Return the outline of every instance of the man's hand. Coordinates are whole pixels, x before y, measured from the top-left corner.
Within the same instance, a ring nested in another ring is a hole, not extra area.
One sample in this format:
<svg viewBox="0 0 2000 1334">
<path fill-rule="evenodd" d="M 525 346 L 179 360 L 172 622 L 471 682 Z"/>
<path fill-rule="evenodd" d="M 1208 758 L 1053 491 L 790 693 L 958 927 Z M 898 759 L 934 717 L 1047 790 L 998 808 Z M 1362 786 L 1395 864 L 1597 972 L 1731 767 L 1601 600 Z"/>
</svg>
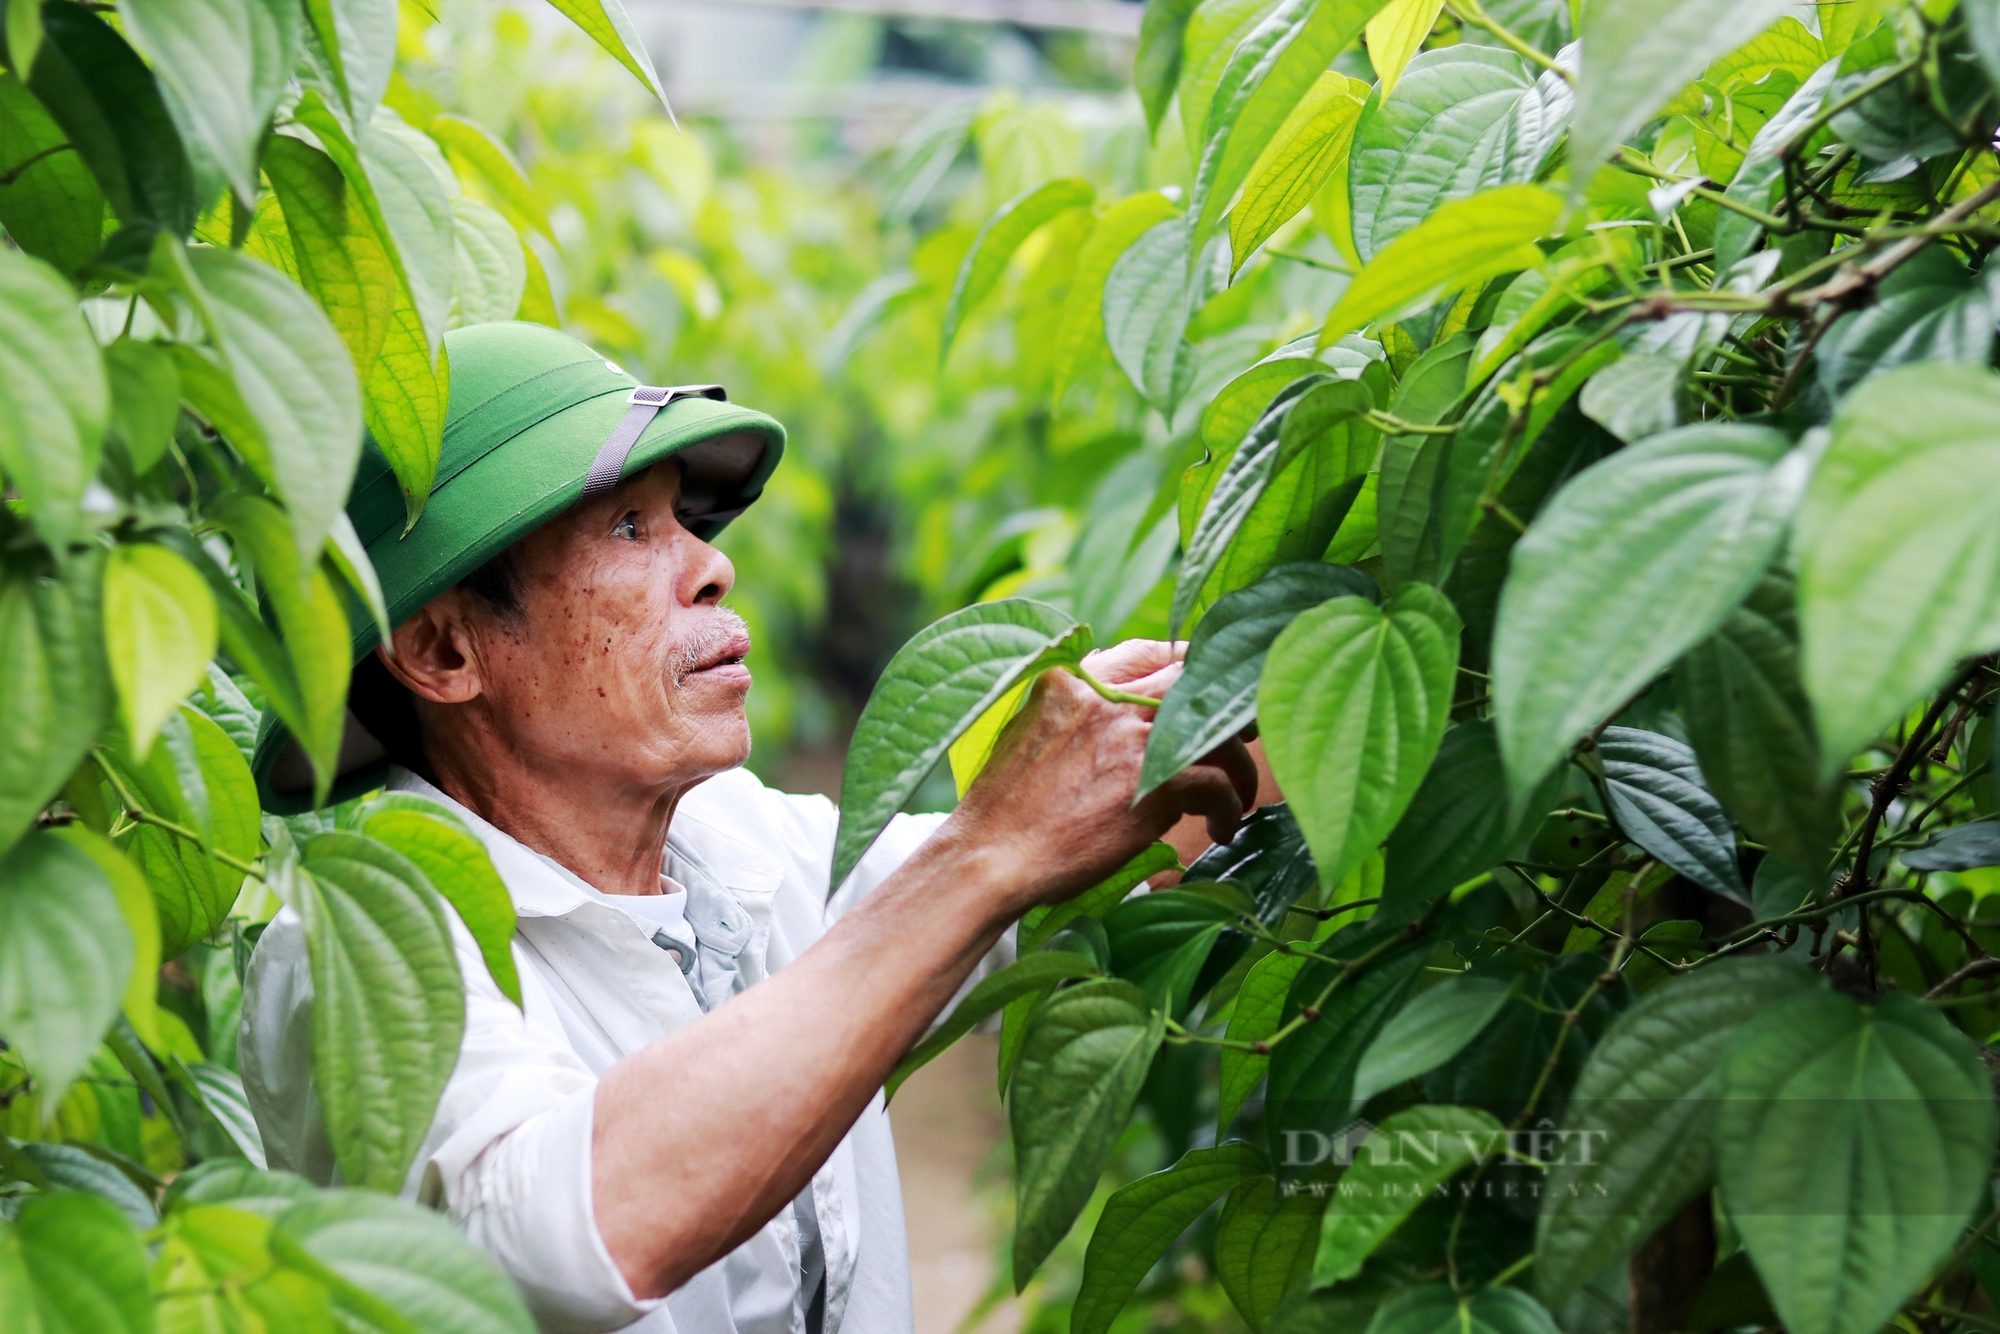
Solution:
<svg viewBox="0 0 2000 1334">
<path fill-rule="evenodd" d="M 1231 740 L 1133 805 L 1154 710 L 1106 701 L 1072 672 L 1044 672 L 1025 706 L 1003 732 L 988 763 L 953 817 L 969 838 L 1014 851 L 1022 868 L 1019 909 L 1072 897 L 1101 881 L 1189 812 L 1205 816 L 1212 839 L 1226 842 L 1257 795 L 1257 770 L 1241 742 Z M 1082 666 L 1094 679 L 1126 692 L 1160 698 L 1179 675 L 1184 646 L 1134 639 L 1087 656 Z"/>
</svg>

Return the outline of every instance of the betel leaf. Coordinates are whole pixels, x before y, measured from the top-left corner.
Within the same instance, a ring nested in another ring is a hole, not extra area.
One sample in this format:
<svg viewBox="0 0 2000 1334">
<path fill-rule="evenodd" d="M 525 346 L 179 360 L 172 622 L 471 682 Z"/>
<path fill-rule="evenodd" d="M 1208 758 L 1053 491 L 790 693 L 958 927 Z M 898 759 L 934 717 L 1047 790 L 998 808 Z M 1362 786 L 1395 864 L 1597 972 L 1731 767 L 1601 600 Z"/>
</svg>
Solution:
<svg viewBox="0 0 2000 1334">
<path fill-rule="evenodd" d="M 250 555 L 277 620 L 290 668 L 282 684 L 297 684 L 297 716 L 284 718 L 313 764 L 322 791 L 330 785 L 343 731 L 345 700 L 352 653 L 343 599 L 320 562 L 300 566 L 286 514 L 264 497 L 233 495 L 211 507 L 210 514 Z M 235 656 L 228 597 L 218 594 L 218 604 L 224 608 L 223 642 Z M 245 625 L 233 637 L 259 647 L 254 631 Z M 274 694 L 274 704 L 282 711 L 287 703 Z"/>
<path fill-rule="evenodd" d="M 1452 1059 L 1486 1027 L 1512 992 L 1510 984 L 1501 978 L 1464 974 L 1447 979 L 1412 999 L 1384 1028 L 1365 1051 L 1355 1074 L 1352 1103 L 1358 1113 L 1376 1094 L 1424 1074 Z"/>
<path fill-rule="evenodd" d="M 1253 166 L 1299 101 L 1388 0 L 1283 0 L 1231 51 L 1209 107 L 1190 205 L 1197 247 L 1205 242 Z"/>
<path fill-rule="evenodd" d="M 485 185 L 495 203 L 518 228 L 535 229 L 553 242 L 555 238 L 542 204 L 513 153 L 504 142 L 476 122 L 457 115 L 443 114 L 431 119 L 426 132 L 442 146 L 460 177 L 473 177 Z"/>
<path fill-rule="evenodd" d="M 190 161 L 151 71 L 111 26 L 84 6 L 67 0 L 49 0 L 41 6 L 45 38 L 27 83 L 89 168 L 119 222 L 185 236 L 201 210 Z"/>
<path fill-rule="evenodd" d="M 1140 96 L 1150 131 L 1156 134 L 1174 94 L 1182 66 L 1183 34 L 1199 0 L 1150 0 L 1141 19 L 1138 47 L 1134 56 L 1133 84 Z"/>
<path fill-rule="evenodd" d="M 215 601 L 203 577 L 169 549 L 154 544 L 128 544 L 114 548 L 106 560 L 104 602 L 107 658 L 121 704 L 121 718 L 135 753 L 148 752 L 156 734 L 174 708 L 205 679 L 207 663 L 216 650 L 218 628 Z"/>
<path fill-rule="evenodd" d="M 106 381 L 94 339 L 78 311 L 75 294 L 60 274 L 46 263 L 10 250 L 0 250 L 0 377 L 9 389 L 0 399 L 0 470 L 13 485 L 27 516 L 50 544 L 61 546 L 75 529 L 84 490 L 95 473 L 109 405 Z"/>
<path fill-rule="evenodd" d="M 1992 274 L 1972 275 L 1949 251 L 1929 248 L 1892 272 L 1877 288 L 1877 302 L 1842 316 L 1830 326 L 1815 350 L 1821 386 L 1837 399 L 1869 375 L 1909 362 L 1950 363 L 1983 366 L 1988 362 L 2000 307 Z"/>
<path fill-rule="evenodd" d="M 1013 1259 L 1014 1284 L 1020 1291 L 1069 1228 L 1088 1197 L 1128 1117 L 1164 1031 L 1165 1013 L 1152 1010 L 1144 994 L 1127 981 L 1106 978 L 1067 989 L 1045 1000 L 1031 1016 L 1009 1096 L 1009 1117 L 1014 1147 L 1017 1207 Z"/>
<path fill-rule="evenodd" d="M 511 224 L 495 209 L 469 197 L 459 196 L 451 199 L 455 239 L 454 290 L 446 322 L 448 328 L 510 320 L 520 305 L 528 282 L 525 250 Z"/>
<path fill-rule="evenodd" d="M 1333 599 L 1293 620 L 1272 646 L 1258 690 L 1258 714 L 1267 756 L 1280 787 L 1287 793 L 1325 885 L 1335 885 L 1392 830 L 1418 788 L 1443 736 L 1456 672 L 1459 623 L 1447 600 L 1433 588 L 1413 583 L 1398 591 L 1383 608 L 1357 596 Z"/>
<path fill-rule="evenodd" d="M 843 883 L 854 865 L 951 744 L 1001 696 L 1032 671 L 1079 662 L 1090 646 L 1089 631 L 1055 608 L 1027 599 L 1014 598 L 971 606 L 936 621 L 905 644 L 885 668 L 856 725 L 843 776 L 839 824 L 829 895 Z"/>
<path fill-rule="evenodd" d="M 1450 436 L 1410 433 L 1389 436 L 1384 443 L 1376 495 L 1377 520 L 1384 574 L 1390 586 L 1438 580 L 1444 572 L 1441 508 L 1437 500 L 1441 469 L 1448 465 L 1452 444 Z M 1460 333 L 1434 344 L 1409 366 L 1400 379 L 1390 412 L 1402 420 L 1420 425 L 1436 425 L 1452 415 L 1464 397 L 1474 349 L 1470 336 Z"/>
<path fill-rule="evenodd" d="M 1505 185 L 1442 204 L 1422 222 L 1390 241 L 1356 276 L 1327 317 L 1319 338 L 1322 346 L 1369 324 L 1392 322 L 1430 306 L 1447 293 L 1474 287 L 1497 275 L 1539 265 L 1543 253 L 1532 243 L 1554 232 L 1563 209 L 1561 196 L 1535 184 Z"/>
<path fill-rule="evenodd" d="M 1793 580 L 1788 574 L 1769 572 L 1715 633 L 1689 650 L 1675 669 L 1681 711 L 1709 788 L 1751 835 L 1794 866 L 1812 866 L 1825 861 L 1839 815 L 1834 792 L 1822 782 L 1819 748 L 1799 669 Z"/>
<path fill-rule="evenodd" d="M 25 553 L 0 557 L 0 847 L 11 845 L 59 790 L 88 752 L 112 712 L 112 691 L 101 638 L 102 554 L 74 556 L 52 573 L 44 573 L 40 559 Z"/>
<path fill-rule="evenodd" d="M 1365 28 L 1365 45 L 1385 99 L 1392 95 L 1402 74 L 1429 36 L 1443 8 L 1442 0 L 1394 0 L 1371 20 Z"/>
<path fill-rule="evenodd" d="M 1938 1010 L 1893 991 L 1868 1008 L 1837 992 L 1816 990 L 1767 1007 L 1743 1026 L 1722 1063 L 1717 1135 L 1722 1200 L 1786 1329 L 1802 1334 L 1863 1334 L 1887 1323 L 1956 1244 L 1979 1201 L 1997 1137 L 1992 1085 L 1976 1049 Z"/>
<path fill-rule="evenodd" d="M 1187 22 L 1183 37 L 1183 53 L 1178 92 L 1185 141 L 1190 162 L 1199 162 L 1207 135 L 1210 109 L 1220 82 L 1241 42 L 1276 8 L 1277 0 L 1202 0 Z"/>
<path fill-rule="evenodd" d="M 168 716 L 157 743 L 146 757 L 135 758 L 121 744 L 107 748 L 107 758 L 119 769 L 145 809 L 198 834 L 201 843 L 149 824 L 136 830 L 132 847 L 153 888 L 165 958 L 173 958 L 208 934 L 221 922 L 238 896 L 245 873 L 213 856 L 218 852 L 246 865 L 258 855 L 260 815 L 254 782 L 240 751 L 227 733 L 200 711 L 184 704 Z"/>
<path fill-rule="evenodd" d="M 180 388 L 171 353 L 160 345 L 123 336 L 104 349 L 104 363 L 110 395 L 109 433 L 121 441 L 135 477 L 149 471 L 166 453 L 180 414 Z"/>
<path fill-rule="evenodd" d="M 1103 212 L 1079 252 L 1057 328 L 1052 374 L 1051 401 L 1060 403 L 1065 389 L 1083 374 L 1107 346 L 1105 339 L 1105 288 L 1115 263 L 1151 228 L 1175 215 L 1175 204 L 1158 191 L 1145 191 L 1118 201 Z"/>
<path fill-rule="evenodd" d="M 1082 1280 L 1069 1317 L 1072 1334 L 1104 1334 L 1157 1260 L 1208 1207 L 1248 1177 L 1261 1173 L 1266 1165 L 1263 1153 L 1248 1143 L 1232 1142 L 1190 1151 L 1170 1167 L 1127 1184 L 1109 1196 L 1085 1254 Z"/>
<path fill-rule="evenodd" d="M 1300 954 L 1271 953 L 1255 963 L 1245 975 L 1230 1016 L 1225 1037 L 1233 1044 L 1255 1043 L 1269 1038 L 1281 1024 L 1285 999 L 1305 960 Z M 1218 1134 L 1225 1134 L 1248 1096 L 1265 1076 L 1271 1057 L 1233 1046 L 1224 1048 L 1220 1059 Z"/>
<path fill-rule="evenodd" d="M 1247 1179 L 1230 1192 L 1217 1219 L 1214 1245 L 1216 1276 L 1239 1313 L 1255 1329 L 1266 1328 L 1284 1297 L 1302 1286 L 1308 1278 L 1327 1201 L 1325 1194 L 1292 1182 L 1282 1187 L 1273 1176 L 1260 1175 Z"/>
<path fill-rule="evenodd" d="M 892 1099 L 903 1082 L 979 1024 L 1019 998 L 1041 992 L 1057 983 L 1099 976 L 1102 972 L 1095 961 L 1081 954 L 1059 949 L 1030 953 L 980 981 L 897 1065 L 884 1084 L 884 1099 Z"/>
<path fill-rule="evenodd" d="M 1337 1182 L 1338 1202 L 1325 1213 L 1312 1273 L 1313 1286 L 1328 1286 L 1355 1277 L 1369 1257 L 1423 1201 L 1459 1172 L 1498 1150 L 1505 1135 L 1499 1122 L 1486 1112 L 1466 1107 L 1416 1106 L 1387 1117 L 1360 1141 L 1352 1163 Z"/>
<path fill-rule="evenodd" d="M 0 1029 L 37 1081 L 42 1107 L 55 1109 L 118 1012 L 133 962 L 134 946 L 117 895 L 104 869 L 87 852 L 46 831 L 35 831 L 23 838 L 0 862 Z"/>
<path fill-rule="evenodd" d="M 667 99 L 645 44 L 633 24 L 621 0 L 549 0 L 554 7 L 569 18 L 588 36 L 629 70 L 666 108 Z"/>
<path fill-rule="evenodd" d="M 1298 972 L 1285 999 L 1282 1018 L 1287 1024 L 1312 1007 L 1320 1014 L 1273 1045 L 1266 1104 L 1268 1133 L 1281 1180 L 1302 1175 L 1320 1160 L 1299 1155 L 1309 1154 L 1307 1132 L 1323 1137 L 1349 1122 L 1354 1080 L 1361 1060 L 1379 1032 L 1404 1004 L 1429 950 L 1423 941 L 1363 924 L 1315 947 L 1317 955 Z M 1397 943 L 1357 971 L 1325 961 L 1327 957 L 1357 961 L 1367 949 L 1393 940 Z"/>
<path fill-rule="evenodd" d="M 215 422 L 256 472 L 286 504 L 299 567 L 310 570 L 345 497 L 360 456 L 362 425 L 361 396 L 352 365 L 339 335 L 317 304 L 279 271 L 235 251 L 204 246 L 187 252 L 188 291 L 201 311 L 215 347 L 206 354 L 191 351 L 180 361 L 183 379 L 191 391 L 190 369 L 202 380 L 202 399 Z"/>
<path fill-rule="evenodd" d="M 428 1334 L 532 1334 L 535 1326 L 513 1284 L 451 1223 L 429 1210 L 359 1190 L 318 1193 L 275 1215 L 269 1243 L 274 1257 L 328 1286 L 336 1309 L 352 1324 L 375 1328 L 421 1330 Z"/>
<path fill-rule="evenodd" d="M 1931 691 L 1960 656 L 2000 645 L 2000 537 L 1980 501 L 1991 486 L 2000 485 L 2000 377 L 1980 368 L 1918 365 L 1883 372 L 1850 391 L 1832 422 L 1831 438 L 1812 475 L 1800 516 L 1797 541 L 1803 676 L 1820 735 L 1822 776 L 1831 780 L 1854 754 L 1916 699 Z"/>
<path fill-rule="evenodd" d="M 1591 376 L 1577 400 L 1582 413 L 1625 442 L 1634 443 L 1672 429 L 1679 422 L 1681 389 L 1688 372 L 1683 360 L 1667 354 L 1643 354 L 1622 357 Z"/>
<path fill-rule="evenodd" d="M 1775 21 L 1787 8 L 1783 0 L 1601 0 L 1584 8 L 1579 34 L 1583 53 L 1570 146 L 1572 192 L 1580 197 L 1598 165 L 1717 57 L 1732 50 Z"/>
<path fill-rule="evenodd" d="M 1463 43 L 1417 55 L 1391 93 L 1386 81 L 1369 100 L 1356 129 L 1348 182 L 1354 243 L 1364 263 L 1445 204 L 1493 187 L 1531 183 L 1567 124 L 1572 103 L 1568 83 L 1558 74 L 1536 70 L 1511 51 Z"/>
<path fill-rule="evenodd" d="M 132 1221 L 109 1200 L 74 1190 L 29 1198 L 11 1223 L 0 1216 L 0 1306 L 11 1333 L 150 1334 L 155 1328 L 153 1296 L 147 1279 L 148 1254 Z"/>
<path fill-rule="evenodd" d="M 110 1162 L 74 1145 L 45 1142 L 28 1142 L 20 1145 L 19 1150 L 49 1185 L 57 1190 L 85 1192 L 112 1202 L 138 1229 L 150 1229 L 159 1223 L 159 1215 L 149 1195 Z"/>
<path fill-rule="evenodd" d="M 1169 621 L 1175 630 L 1204 613 L 1215 598 L 1246 585 L 1277 565 L 1322 556 L 1353 506 L 1379 450 L 1379 434 L 1365 416 L 1376 405 L 1370 386 L 1357 380 L 1315 378 L 1299 382 L 1300 392 L 1272 409 L 1224 467 L 1189 540 L 1176 583 Z"/>
<path fill-rule="evenodd" d="M 1409 1290 L 1381 1304 L 1368 1328 L 1368 1334 L 1557 1334 L 1558 1327 L 1547 1311 L 1526 1292 L 1511 1286 L 1488 1284 L 1460 1297 L 1446 1284 L 1439 1283 Z"/>
<path fill-rule="evenodd" d="M 1154 876 L 1180 867 L 1178 856 L 1169 845 L 1156 841 L 1136 855 L 1122 867 L 1097 885 L 1064 902 L 1030 909 L 1020 920 L 1017 930 L 1017 949 L 1025 956 L 1050 941 L 1067 926 L 1081 918 L 1098 919 L 1123 900 L 1142 883 Z"/>
<path fill-rule="evenodd" d="M 1624 833 L 1660 861 L 1704 888 L 1746 904 L 1749 900 L 1741 879 L 1730 821 L 1703 780 L 1694 752 L 1681 742 L 1661 734 L 1627 727 L 1606 727 L 1598 738 L 1596 752 L 1603 766 L 1605 793 L 1610 814 Z"/>
<path fill-rule="evenodd" d="M 1275 929 L 1298 899 L 1316 886 L 1318 877 L 1302 835 L 1287 803 L 1281 801 L 1262 805 L 1245 817 L 1230 843 L 1213 845 L 1187 868 L 1183 883 L 1225 882 L 1242 890 L 1250 898 L 1257 920 Z"/>
<path fill-rule="evenodd" d="M 234 1070 L 211 1061 L 187 1062 L 176 1052 L 170 1058 L 170 1068 L 178 1081 L 235 1146 L 247 1162 L 260 1169 L 268 1166 L 259 1129 L 249 1106 L 241 1078 Z"/>
<path fill-rule="evenodd" d="M 226 182 L 239 200 L 253 201 L 257 194 L 258 149 L 298 57 L 304 16 L 301 6 L 268 0 L 121 0 L 117 9 L 126 35 L 151 64 L 184 143 L 191 149 L 198 176 L 210 178 L 199 192 L 204 202 L 213 196 L 206 184 Z"/>
<path fill-rule="evenodd" d="M 1537 1241 L 1536 1286 L 1546 1299 L 1557 1305 L 1642 1241 L 1713 1181 L 1718 1084 L 1723 1059 L 1741 1026 L 1764 1010 L 1816 985 L 1811 971 L 1772 957 L 1722 960 L 1654 989 L 1614 1022 L 1597 1043 L 1578 1075 L 1563 1122 L 1564 1141 L 1580 1148 L 1564 1152 L 1543 1190 Z"/>
<path fill-rule="evenodd" d="M 70 147 L 64 131 L 15 74 L 0 74 L 0 182 L 0 225 L 23 252 L 50 263 L 67 276 L 73 276 L 95 255 L 101 244 L 106 201 L 85 160 Z M 31 7 L 8 7 L 10 17 Z"/>
<path fill-rule="evenodd" d="M 1945 830 L 1919 847 L 1900 853 L 1905 868 L 1918 871 L 1959 871 L 2000 864 L 2000 821 L 1988 819 L 1976 821 Z"/>
<path fill-rule="evenodd" d="M 1189 225 L 1186 216 L 1172 216 L 1155 223 L 1124 249 L 1111 266 L 1103 287 L 1102 310 L 1103 329 L 1114 358 L 1135 388 L 1164 413 L 1171 411 L 1178 398 L 1185 360 L 1182 337 L 1188 321 L 1192 260 Z"/>
<path fill-rule="evenodd" d="M 1809 462 L 1780 432 L 1760 427 L 1701 424 L 1665 434 L 1618 452 L 1581 473 L 1551 499 L 1512 553 L 1512 573 L 1501 593 L 1493 650 L 1494 701 L 1501 747 L 1517 802 L 1523 799 L 1578 738 L 1623 705 L 1677 657 L 1716 629 L 1753 586 L 1776 552 L 1805 483 Z"/>
<path fill-rule="evenodd" d="M 157 1008 L 158 973 L 161 961 L 161 931 L 153 895 L 141 870 L 107 839 L 78 822 L 54 830 L 55 835 L 85 853 L 100 867 L 111 887 L 133 941 L 133 961 L 120 1006 L 127 1020 L 140 1036 L 157 1047 L 160 1041 Z"/>
<path fill-rule="evenodd" d="M 389 793 L 367 804 L 357 821 L 360 832 L 387 845 L 417 865 L 430 883 L 452 907 L 477 944 L 483 960 L 497 988 L 518 1007 L 523 1005 L 519 977 L 510 947 L 517 925 L 515 907 L 482 842 L 436 803 L 406 794 Z"/>
<path fill-rule="evenodd" d="M 1781 108 L 1758 128 L 1724 196 L 1761 212 L 1770 204 L 1772 193 L 1784 176 L 1785 156 L 1793 148 L 1800 134 L 1814 124 L 1840 64 L 1837 59 L 1824 63 L 1807 77 Z M 1720 214 L 1715 229 L 1716 273 L 1727 272 L 1755 248 L 1764 231 L 1760 222 L 1730 209 Z"/>
<path fill-rule="evenodd" d="M 1286 118 L 1246 175 L 1241 196 L 1229 212 L 1229 228 L 1232 276 L 1284 224 L 1306 207 L 1332 176 L 1347 164 L 1355 129 L 1368 88 L 1364 84 L 1334 70 L 1321 74 Z"/>
<path fill-rule="evenodd" d="M 273 882 L 302 921 L 314 991 L 311 1020 L 314 1083 L 343 1179 L 389 1193 L 399 1192 L 458 1056 L 466 999 L 446 919 L 429 881 L 414 863 L 383 843 L 348 832 L 329 832 L 307 841 L 298 870 Z"/>
<path fill-rule="evenodd" d="M 1113 973 L 1134 983 L 1154 1003 L 1177 1015 L 1185 1012 L 1192 998 L 1192 988 L 1206 959 L 1225 927 L 1238 919 L 1238 909 L 1190 888 L 1158 890 L 1128 899 L 1107 913 L 1102 921 L 1108 938 Z"/>
<path fill-rule="evenodd" d="M 940 362 L 946 359 L 960 326 L 975 307 L 999 284 L 1016 252 L 1033 233 L 1059 215 L 1073 208 L 1087 208 L 1095 201 L 1094 187 L 1086 180 L 1072 177 L 1051 181 L 1004 203 L 982 224 L 960 266 L 946 304 L 940 341 Z"/>
<path fill-rule="evenodd" d="M 1561 782 L 1561 771 L 1555 769 L 1517 814 L 1507 797 L 1504 770 L 1492 722 L 1475 718 L 1446 731 L 1436 757 L 1410 805 L 1387 841 L 1382 904 L 1375 915 L 1384 920 L 1410 920 L 1430 901 L 1495 866 L 1525 840 L 1553 804 Z"/>
</svg>

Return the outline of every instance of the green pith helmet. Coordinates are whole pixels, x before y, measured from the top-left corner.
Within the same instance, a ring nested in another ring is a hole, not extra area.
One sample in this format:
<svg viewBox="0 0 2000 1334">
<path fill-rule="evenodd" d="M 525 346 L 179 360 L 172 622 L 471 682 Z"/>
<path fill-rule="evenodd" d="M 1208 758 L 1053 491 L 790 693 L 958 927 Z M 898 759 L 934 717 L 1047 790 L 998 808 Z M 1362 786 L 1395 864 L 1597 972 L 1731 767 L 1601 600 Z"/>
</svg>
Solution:
<svg viewBox="0 0 2000 1334">
<path fill-rule="evenodd" d="M 722 401 L 718 385 L 652 390 L 566 333 L 530 323 L 495 323 L 455 329 L 445 339 L 450 368 L 449 404 L 435 483 L 421 518 L 406 534 L 404 497 L 387 460 L 371 439 L 366 446 L 346 510 L 377 571 L 392 626 L 400 623 L 519 539 L 577 504 L 589 486 L 593 496 L 668 455 L 684 455 L 683 495 L 700 498 L 698 512 L 684 521 L 694 534 L 709 540 L 758 497 L 782 455 L 785 430 L 770 416 Z M 276 813 L 296 813 L 312 804 L 312 772 L 303 752 L 273 712 L 265 713 L 253 765 L 262 804 Z M 349 712 L 331 801 L 342 800 L 381 785 L 388 767 L 386 750 Z M 352 613 L 352 661 L 358 663 L 379 641 L 372 617 Z"/>
</svg>

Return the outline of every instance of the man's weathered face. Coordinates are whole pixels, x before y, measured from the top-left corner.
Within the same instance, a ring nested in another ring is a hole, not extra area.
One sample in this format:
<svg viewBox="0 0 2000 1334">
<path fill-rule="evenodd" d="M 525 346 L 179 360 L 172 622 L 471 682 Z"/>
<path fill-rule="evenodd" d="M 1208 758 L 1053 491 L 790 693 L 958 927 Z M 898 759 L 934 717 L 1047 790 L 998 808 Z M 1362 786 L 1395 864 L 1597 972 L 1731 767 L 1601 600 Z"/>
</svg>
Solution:
<svg viewBox="0 0 2000 1334">
<path fill-rule="evenodd" d="M 511 751 L 556 779 L 586 769 L 642 786 L 699 779 L 743 763 L 751 747 L 744 707 L 752 676 L 741 661 L 751 645 L 739 617 L 719 605 L 735 580 L 729 559 L 684 528 L 677 516 L 681 467 L 670 460 L 629 481 L 612 495 L 578 507 L 519 541 L 509 554 L 522 608 L 517 616 L 501 614 L 459 589 L 432 605 L 460 628 L 450 635 L 477 676 L 476 694 L 466 700 Z M 435 740 L 449 748 L 453 702 L 422 703 L 427 747 Z"/>
</svg>

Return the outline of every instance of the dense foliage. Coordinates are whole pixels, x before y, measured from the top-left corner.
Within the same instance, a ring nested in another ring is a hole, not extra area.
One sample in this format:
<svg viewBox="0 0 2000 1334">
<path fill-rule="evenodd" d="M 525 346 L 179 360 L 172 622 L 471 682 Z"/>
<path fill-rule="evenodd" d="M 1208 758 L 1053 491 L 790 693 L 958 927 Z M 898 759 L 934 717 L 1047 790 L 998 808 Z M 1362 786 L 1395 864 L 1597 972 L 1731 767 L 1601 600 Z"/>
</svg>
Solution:
<svg viewBox="0 0 2000 1334">
<path fill-rule="evenodd" d="M 605 52 L 592 67 L 522 12 L 436 14 L 365 0 L 11 0 L 0 89 L 0 717 L 0 1328 L 525 1330 L 513 1290 L 435 1216 L 395 1202 L 457 1049 L 463 1009 L 442 903 L 468 923 L 505 988 L 512 912 L 475 839 L 432 806 L 385 797 L 286 822 L 260 818 L 245 758 L 265 709 L 302 738 L 324 782 L 338 746 L 350 624 L 381 611 L 371 570 L 341 512 L 364 425 L 393 461 L 413 517 L 432 484 L 453 324 L 513 316 L 561 323 L 656 379 L 718 379 L 794 427 L 792 462 L 725 544 L 744 571 L 743 607 L 791 666 L 753 695 L 765 741 L 826 713 L 806 663 L 851 549 L 885 537 L 913 604 L 952 613 L 909 641 L 860 719 L 843 792 L 845 865 L 941 763 L 968 782 L 1029 680 L 1122 633 L 1186 636 L 1190 670 L 1159 710 L 1149 784 L 1254 725 L 1286 796 L 1162 893 L 1127 896 L 1175 862 L 1160 846 L 1076 903 L 1023 922 L 1020 961 L 973 992 L 897 1076 L 996 1014 L 1017 1169 L 1013 1281 L 1026 1285 L 1086 1213 L 1070 1329 L 1133 1328 L 1138 1294 L 1181 1295 L 1185 1319 L 1283 1331 L 1774 1327 L 1815 1334 L 1992 1326 L 1994 1109 L 1985 1039 L 1999 1031 L 1992 719 L 2000 604 L 1986 487 L 2000 481 L 1988 249 L 1999 236 L 2000 11 L 1990 3 L 1830 3 L 1804 18 L 1769 0 L 1513 0 L 1150 0 L 1125 120 L 1009 95 L 939 111 L 858 176 L 674 132 L 616 0 L 557 4 Z M 347 1191 L 268 1172 L 233 1069 L 242 966 L 280 901 L 306 919 L 318 1005 L 313 1062 Z M 1164 1153 L 1168 1168 L 1104 1191 L 1105 1166 Z M 897 750 L 876 720 L 924 721 L 929 745 Z M 914 625 L 836 616 L 865 641 Z M 849 642 L 857 700 L 878 650 Z"/>
</svg>

